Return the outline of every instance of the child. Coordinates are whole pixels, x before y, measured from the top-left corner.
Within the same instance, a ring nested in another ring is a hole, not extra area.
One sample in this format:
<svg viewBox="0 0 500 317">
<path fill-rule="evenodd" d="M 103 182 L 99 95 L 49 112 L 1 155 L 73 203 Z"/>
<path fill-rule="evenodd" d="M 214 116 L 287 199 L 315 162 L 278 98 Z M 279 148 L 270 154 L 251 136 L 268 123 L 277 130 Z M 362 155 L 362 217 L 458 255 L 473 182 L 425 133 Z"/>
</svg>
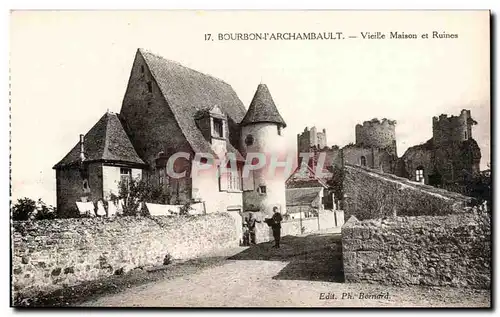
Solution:
<svg viewBox="0 0 500 317">
<path fill-rule="evenodd" d="M 243 246 L 248 246 L 249 244 L 249 231 L 248 227 L 246 223 L 246 218 L 245 221 L 243 224 Z"/>
</svg>

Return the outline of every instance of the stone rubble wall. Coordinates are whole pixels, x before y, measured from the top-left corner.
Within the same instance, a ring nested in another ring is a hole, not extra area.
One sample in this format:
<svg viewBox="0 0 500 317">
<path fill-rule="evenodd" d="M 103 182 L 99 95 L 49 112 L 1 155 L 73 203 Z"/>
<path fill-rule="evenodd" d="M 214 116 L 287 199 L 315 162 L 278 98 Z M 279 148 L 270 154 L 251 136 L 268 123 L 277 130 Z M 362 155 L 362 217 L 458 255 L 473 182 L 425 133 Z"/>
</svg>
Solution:
<svg viewBox="0 0 500 317">
<path fill-rule="evenodd" d="M 410 181 L 406 179 L 371 169 L 355 166 L 346 166 L 344 173 L 343 191 L 345 195 L 344 199 L 345 219 L 355 216 L 358 220 L 375 219 L 394 216 L 441 216 L 463 212 L 467 202 L 470 198 L 459 194 Z"/>
<path fill-rule="evenodd" d="M 182 217 L 168 217 L 164 216 L 150 217 L 88 218 L 59 219 L 28 222 L 14 222 L 12 228 L 12 272 L 14 296 L 28 296 L 42 292 L 48 292 L 118 273 L 149 265 L 162 265 L 167 253 L 174 259 L 181 260 L 199 257 L 219 250 L 238 246 L 240 239 L 237 228 L 242 223 L 237 224 L 234 218 L 224 213 Z"/>
<path fill-rule="evenodd" d="M 483 289 L 489 289 L 491 282 L 491 227 L 489 214 L 482 212 L 438 216 L 397 217 L 385 219 L 359 221 L 355 217 L 351 217 L 342 228 L 343 265 L 346 282 L 364 282 L 397 285 L 414 285 L 467 287 Z"/>
</svg>

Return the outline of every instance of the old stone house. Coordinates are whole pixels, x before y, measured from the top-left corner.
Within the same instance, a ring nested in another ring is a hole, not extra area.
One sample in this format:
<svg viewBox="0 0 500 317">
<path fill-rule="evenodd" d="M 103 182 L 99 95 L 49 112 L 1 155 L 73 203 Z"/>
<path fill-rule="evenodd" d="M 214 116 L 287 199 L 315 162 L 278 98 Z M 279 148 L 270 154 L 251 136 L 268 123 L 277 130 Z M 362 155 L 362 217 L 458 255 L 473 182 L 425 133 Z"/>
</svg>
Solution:
<svg viewBox="0 0 500 317">
<path fill-rule="evenodd" d="M 230 85 L 221 80 L 186 67 L 139 48 L 135 56 L 121 109 L 119 114 L 106 113 L 87 134 L 80 136 L 80 140 L 68 154 L 55 166 L 57 182 L 57 207 L 62 216 L 71 211 L 76 201 L 108 199 L 111 192 L 116 191 L 119 180 L 125 177 L 141 177 L 162 187 L 169 198 L 169 204 L 182 204 L 195 201 L 204 201 L 207 212 L 239 211 L 256 211 L 270 214 L 274 206 L 285 211 L 285 176 L 270 176 L 263 170 L 250 171 L 249 177 L 242 178 L 246 155 L 254 152 L 270 154 L 284 152 L 283 130 L 286 126 L 266 85 L 259 84 L 247 111 L 239 98 Z M 179 157 L 173 166 L 174 173 L 186 173 L 180 178 L 169 177 L 167 162 L 176 153 L 187 153 L 189 157 Z M 235 172 L 217 173 L 230 155 L 236 162 Z M 191 173 L 201 162 L 214 167 L 205 173 Z M 197 154 L 210 156 L 198 161 L 194 159 Z"/>
<path fill-rule="evenodd" d="M 57 201 L 57 210 L 63 216 L 76 213 L 75 201 L 91 201 L 95 202 L 109 196 L 113 193 L 117 194 L 119 181 L 141 176 L 143 169 L 148 167 L 138 155 L 124 130 L 117 114 L 107 112 L 85 135 L 80 135 L 80 140 L 61 161 L 54 166 L 56 173 Z"/>
</svg>

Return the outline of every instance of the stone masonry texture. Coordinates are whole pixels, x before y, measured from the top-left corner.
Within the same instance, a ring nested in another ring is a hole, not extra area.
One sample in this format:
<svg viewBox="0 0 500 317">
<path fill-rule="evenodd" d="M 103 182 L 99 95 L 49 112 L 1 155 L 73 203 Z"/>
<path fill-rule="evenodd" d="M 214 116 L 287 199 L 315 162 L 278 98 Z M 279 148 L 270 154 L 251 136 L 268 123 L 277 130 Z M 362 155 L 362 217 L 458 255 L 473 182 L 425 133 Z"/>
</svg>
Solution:
<svg viewBox="0 0 500 317">
<path fill-rule="evenodd" d="M 426 215 L 439 216 L 461 212 L 466 204 L 466 198 L 461 195 L 432 187 L 427 185 L 411 182 L 406 179 L 397 177 L 390 175 L 381 173 L 375 170 L 358 167 L 351 167 L 347 166 L 344 170 L 345 171 L 343 184 L 343 188 L 345 196 L 345 220 L 353 216 L 360 220 L 381 218 L 395 215 L 402 216 L 422 216 Z"/>
<path fill-rule="evenodd" d="M 240 238 L 237 233 L 235 220 L 228 214 L 221 213 L 197 216 L 181 217 L 137 217 L 105 218 L 82 218 L 47 220 L 31 222 L 14 222 L 12 229 L 13 242 L 12 253 L 12 276 L 14 296 L 34 296 L 41 292 L 48 292 L 107 276 L 129 271 L 135 268 L 150 265 L 162 265 L 165 257 L 169 253 L 173 259 L 181 260 L 198 257 L 218 250 L 238 246 Z"/>
<path fill-rule="evenodd" d="M 374 220 L 359 221 L 355 217 L 351 217 L 342 228 L 343 265 L 346 282 L 357 282 L 399 285 L 415 285 L 465 287 L 484 289 L 489 289 L 491 281 L 491 230 L 489 214 L 482 212 L 441 216 L 398 217 Z"/>
</svg>

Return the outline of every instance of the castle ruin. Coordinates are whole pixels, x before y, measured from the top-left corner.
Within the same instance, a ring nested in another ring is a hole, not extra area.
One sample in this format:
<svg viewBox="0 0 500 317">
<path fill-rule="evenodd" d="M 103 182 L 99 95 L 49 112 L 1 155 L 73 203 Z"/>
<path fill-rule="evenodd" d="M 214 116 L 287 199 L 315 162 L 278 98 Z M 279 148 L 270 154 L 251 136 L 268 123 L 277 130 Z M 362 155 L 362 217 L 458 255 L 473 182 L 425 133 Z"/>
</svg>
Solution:
<svg viewBox="0 0 500 317">
<path fill-rule="evenodd" d="M 396 121 L 385 118 L 381 120 L 377 119 L 369 120 L 355 126 L 355 142 L 341 148 L 335 145 L 330 147 L 326 144 L 326 129 L 318 134 L 316 127 L 306 128 L 302 133 L 297 135 L 297 140 L 299 155 L 299 165 L 302 158 L 299 153 L 312 153 L 309 165 L 315 168 L 321 154 L 325 155 L 324 170 L 332 171 L 333 167 L 348 164 L 359 165 L 410 179 L 414 181 L 466 194 L 469 192 L 467 186 L 479 173 L 479 165 L 481 157 L 480 149 L 472 134 L 472 126 L 478 123 L 471 116 L 470 110 L 464 110 L 457 116 L 448 116 L 443 114 L 438 117 L 433 117 L 433 137 L 426 142 L 409 148 L 400 158 L 397 153 L 395 125 Z"/>
</svg>

